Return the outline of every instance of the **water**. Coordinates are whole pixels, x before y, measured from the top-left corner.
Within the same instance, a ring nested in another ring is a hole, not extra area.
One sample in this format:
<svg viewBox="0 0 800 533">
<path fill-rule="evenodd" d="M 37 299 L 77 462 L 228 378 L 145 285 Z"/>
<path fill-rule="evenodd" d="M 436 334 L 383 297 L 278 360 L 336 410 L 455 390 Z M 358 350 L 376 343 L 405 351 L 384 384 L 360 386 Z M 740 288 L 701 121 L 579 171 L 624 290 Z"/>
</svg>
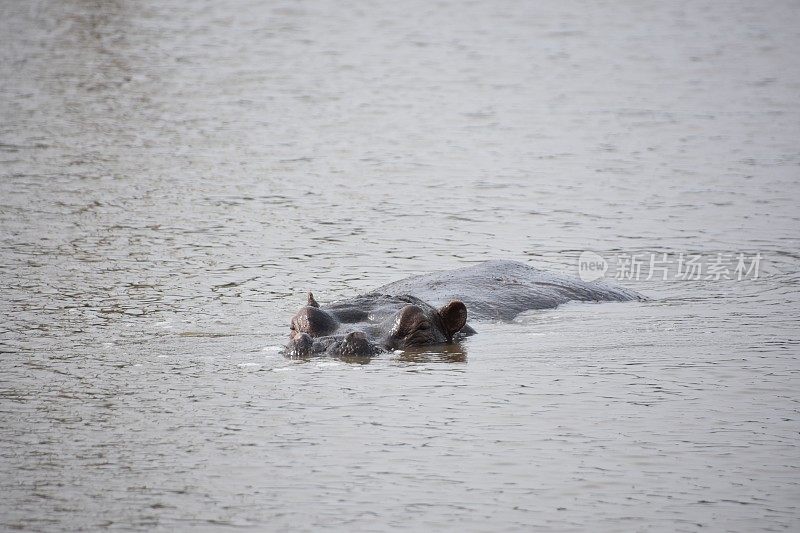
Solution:
<svg viewBox="0 0 800 533">
<path fill-rule="evenodd" d="M 0 378 L 0 528 L 29 530 L 126 529 L 380 530 L 796 530 L 800 525 L 798 378 L 798 178 L 800 13 L 795 2 L 698 2 L 346 2 L 10 1 L 0 2 L 0 349 L 3 363 Z M 498 257 L 574 273 L 582 249 L 601 253 L 760 253 L 765 257 L 756 281 L 622 280 L 653 299 L 646 303 L 573 304 L 503 323 L 476 324 L 480 334 L 446 350 L 381 356 L 365 366 L 326 359 L 291 361 L 280 355 L 290 317 L 311 289 L 323 304 L 413 274 Z"/>
</svg>

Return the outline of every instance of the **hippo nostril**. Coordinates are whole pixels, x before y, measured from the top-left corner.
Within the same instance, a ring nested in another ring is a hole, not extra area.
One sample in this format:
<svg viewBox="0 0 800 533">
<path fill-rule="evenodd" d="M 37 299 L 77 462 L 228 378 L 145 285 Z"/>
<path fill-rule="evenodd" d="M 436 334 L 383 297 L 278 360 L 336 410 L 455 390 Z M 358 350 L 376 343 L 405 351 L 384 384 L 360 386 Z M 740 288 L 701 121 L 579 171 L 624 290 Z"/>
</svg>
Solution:
<svg viewBox="0 0 800 533">
<path fill-rule="evenodd" d="M 367 339 L 366 334 L 362 332 L 358 331 L 354 331 L 347 334 L 345 340 L 349 342 L 362 341 L 366 341 Z"/>
<path fill-rule="evenodd" d="M 353 331 L 346 334 L 340 342 L 332 346 L 328 353 L 340 356 L 369 356 L 374 355 L 380 351 L 378 347 L 370 342 L 366 333 L 359 331 Z"/>
<path fill-rule="evenodd" d="M 292 337 L 289 347 L 290 355 L 301 356 L 309 355 L 312 351 L 313 347 L 313 338 L 309 335 L 305 333 L 301 333 Z"/>
</svg>

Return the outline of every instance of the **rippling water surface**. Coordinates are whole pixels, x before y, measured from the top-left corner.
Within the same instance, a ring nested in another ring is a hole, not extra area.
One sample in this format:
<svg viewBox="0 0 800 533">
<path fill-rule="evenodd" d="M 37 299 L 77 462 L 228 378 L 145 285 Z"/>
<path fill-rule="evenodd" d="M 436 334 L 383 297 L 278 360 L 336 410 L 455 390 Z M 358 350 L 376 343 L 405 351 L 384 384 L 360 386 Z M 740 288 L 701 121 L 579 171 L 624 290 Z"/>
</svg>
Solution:
<svg viewBox="0 0 800 533">
<path fill-rule="evenodd" d="M 800 14 L 796 2 L 341 2 L 9 0 L 0 2 L 0 417 L 0 528 L 25 530 L 239 528 L 258 530 L 589 530 L 593 531 L 796 530 L 800 525 L 798 332 L 800 116 Z M 311 288 L 322 302 L 346 297 L 407 275 L 503 257 L 575 274 L 577 255 L 587 248 L 605 256 L 621 253 L 762 253 L 758 280 L 622 281 L 653 298 L 645 303 L 568 305 L 503 323 L 476 324 L 480 334 L 444 351 L 384 355 L 363 366 L 332 359 L 288 360 L 280 353 L 289 319 Z"/>
</svg>

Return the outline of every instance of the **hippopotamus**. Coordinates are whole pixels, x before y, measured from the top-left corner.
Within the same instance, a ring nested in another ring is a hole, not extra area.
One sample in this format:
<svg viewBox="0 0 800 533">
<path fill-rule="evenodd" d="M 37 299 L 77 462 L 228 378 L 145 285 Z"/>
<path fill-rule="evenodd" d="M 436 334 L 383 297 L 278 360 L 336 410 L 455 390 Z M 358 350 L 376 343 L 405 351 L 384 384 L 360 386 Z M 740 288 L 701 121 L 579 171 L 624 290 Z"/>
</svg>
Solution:
<svg viewBox="0 0 800 533">
<path fill-rule="evenodd" d="M 586 282 L 571 276 L 544 271 L 520 262 L 507 260 L 493 260 L 457 269 L 410 277 L 385 285 L 365 294 L 325 305 L 320 305 L 309 291 L 307 303 L 291 318 L 289 343 L 286 348 L 286 355 L 300 357 L 318 355 L 369 357 L 385 352 L 413 347 L 451 343 L 476 332 L 466 320 L 511 320 L 521 313 L 530 310 L 554 308 L 569 301 L 628 301 L 646 299 L 637 292 L 598 281 Z"/>
</svg>

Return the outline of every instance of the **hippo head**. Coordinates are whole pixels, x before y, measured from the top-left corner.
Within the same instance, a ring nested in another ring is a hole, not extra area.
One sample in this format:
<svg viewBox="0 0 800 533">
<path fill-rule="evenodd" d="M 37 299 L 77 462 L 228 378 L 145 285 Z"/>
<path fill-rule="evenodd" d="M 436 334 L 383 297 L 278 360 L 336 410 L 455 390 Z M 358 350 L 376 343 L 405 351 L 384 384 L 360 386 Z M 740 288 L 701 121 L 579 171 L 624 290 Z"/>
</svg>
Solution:
<svg viewBox="0 0 800 533">
<path fill-rule="evenodd" d="M 292 317 L 290 325 L 290 339 L 286 349 L 287 355 L 300 357 L 321 354 L 358 357 L 371 356 L 385 351 L 410 347 L 441 344 L 451 342 L 454 336 L 465 327 L 467 316 L 466 306 L 460 301 L 452 301 L 438 309 L 412 296 L 390 296 L 378 294 L 369 294 L 322 308 L 309 292 L 307 305 L 303 307 Z"/>
</svg>

